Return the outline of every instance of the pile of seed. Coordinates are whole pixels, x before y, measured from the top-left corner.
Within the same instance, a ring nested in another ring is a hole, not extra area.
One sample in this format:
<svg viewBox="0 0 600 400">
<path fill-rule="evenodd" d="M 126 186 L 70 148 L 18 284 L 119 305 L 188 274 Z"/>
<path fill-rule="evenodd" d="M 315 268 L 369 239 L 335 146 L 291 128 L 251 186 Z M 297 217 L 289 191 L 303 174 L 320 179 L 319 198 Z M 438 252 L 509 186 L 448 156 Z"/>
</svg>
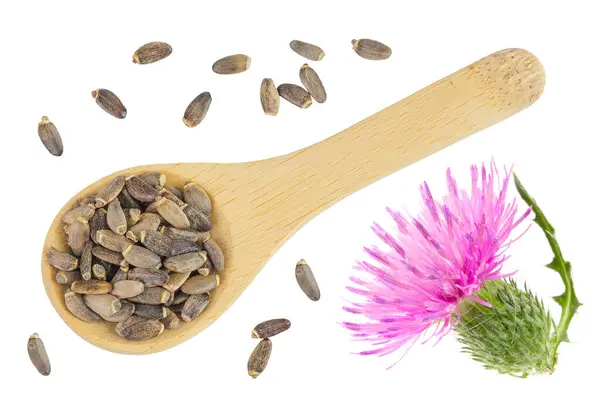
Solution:
<svg viewBox="0 0 600 400">
<path fill-rule="evenodd" d="M 300 81 L 304 87 L 291 83 L 283 83 L 277 87 L 272 79 L 268 78 L 263 79 L 260 88 L 260 101 L 265 114 L 274 116 L 278 114 L 281 97 L 300 108 L 304 109 L 310 107 L 313 99 L 319 103 L 324 103 L 328 97 L 323 84 L 317 72 L 306 63 L 300 68 L 299 75 Z M 183 121 L 185 125 L 191 128 L 197 126 L 202 122 L 209 110 L 212 100 L 210 92 L 206 91 L 201 93 L 193 99 L 184 112 Z M 124 119 L 127 115 L 127 109 L 116 94 L 107 89 L 100 88 L 92 91 L 92 97 L 100 108 L 115 118 Z M 172 48 L 169 44 L 162 42 L 150 42 L 140 47 L 133 55 L 133 63 L 138 64 L 152 64 L 169 56 L 172 52 Z M 38 125 L 38 134 L 43 144 L 50 153 L 55 156 L 61 156 L 63 152 L 63 145 L 61 137 L 56 127 L 45 115 Z M 358 39 L 351 42 L 354 50 L 360 57 L 370 60 L 383 60 L 389 58 L 392 50 L 384 44 L 374 40 L 366 39 Z M 236 54 L 216 60 L 212 67 L 213 72 L 223 75 L 237 74 L 249 70 L 251 63 L 251 57 L 243 54 Z M 293 39 L 290 43 L 290 48 L 299 55 L 311 61 L 321 61 L 326 54 L 319 46 Z"/>
<path fill-rule="evenodd" d="M 118 176 L 97 194 L 81 199 L 74 208 L 62 216 L 70 252 L 66 254 L 50 247 L 46 252 L 46 261 L 57 270 L 55 277 L 57 282 L 67 287 L 64 297 L 67 309 L 77 318 L 86 322 L 108 321 L 117 323 L 115 330 L 118 335 L 128 340 L 138 341 L 157 337 L 165 329 L 178 329 L 181 320 L 188 322 L 198 317 L 208 305 L 211 291 L 219 285 L 219 273 L 224 269 L 224 257 L 220 248 L 210 236 L 212 206 L 208 194 L 195 182 L 187 182 L 182 191 L 166 185 L 166 176 L 160 173 L 148 173 L 140 176 Z"/>
<path fill-rule="evenodd" d="M 254 349 L 249 358 L 247 366 L 248 375 L 254 379 L 258 377 L 266 368 L 272 351 L 272 342 L 270 338 L 289 329 L 291 325 L 291 323 L 288 319 L 280 318 L 265 321 L 259 324 L 253 329 L 251 334 L 252 338 L 262 339 Z"/>
</svg>

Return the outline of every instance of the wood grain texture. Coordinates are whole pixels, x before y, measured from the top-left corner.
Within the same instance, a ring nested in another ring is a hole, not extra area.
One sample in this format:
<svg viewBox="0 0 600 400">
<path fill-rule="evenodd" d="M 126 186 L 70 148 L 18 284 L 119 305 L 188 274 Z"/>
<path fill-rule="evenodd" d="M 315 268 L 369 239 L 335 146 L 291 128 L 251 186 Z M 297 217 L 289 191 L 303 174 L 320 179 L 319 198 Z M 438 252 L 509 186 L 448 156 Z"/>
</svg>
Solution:
<svg viewBox="0 0 600 400">
<path fill-rule="evenodd" d="M 508 49 L 493 54 L 441 80 L 324 141 L 287 155 L 261 161 L 233 164 L 169 164 L 134 167 L 106 177 L 86 188 L 70 200 L 57 215 L 49 230 L 43 251 L 52 246 L 66 251 L 66 240 L 60 219 L 63 213 L 71 208 L 79 198 L 97 191 L 118 174 L 139 174 L 156 171 L 165 172 L 170 186 L 183 187 L 184 181 L 193 180 L 207 190 L 213 203 L 213 236 L 223 249 L 226 265 L 221 277 L 221 284 L 212 292 L 210 305 L 198 319 L 190 323 L 182 323 L 180 329 L 166 331 L 157 338 L 141 342 L 128 342 L 114 334 L 114 324 L 104 323 L 87 324 L 73 317 L 64 306 L 63 288 L 53 280 L 56 271 L 43 260 L 42 271 L 45 288 L 53 305 L 63 320 L 78 334 L 92 344 L 111 351 L 129 354 L 142 354 L 162 351 L 189 339 L 210 325 L 236 300 L 279 247 L 304 224 L 337 201 L 390 174 L 526 108 L 538 99 L 544 88 L 545 78 L 542 66 L 537 58 L 525 50 Z"/>
</svg>

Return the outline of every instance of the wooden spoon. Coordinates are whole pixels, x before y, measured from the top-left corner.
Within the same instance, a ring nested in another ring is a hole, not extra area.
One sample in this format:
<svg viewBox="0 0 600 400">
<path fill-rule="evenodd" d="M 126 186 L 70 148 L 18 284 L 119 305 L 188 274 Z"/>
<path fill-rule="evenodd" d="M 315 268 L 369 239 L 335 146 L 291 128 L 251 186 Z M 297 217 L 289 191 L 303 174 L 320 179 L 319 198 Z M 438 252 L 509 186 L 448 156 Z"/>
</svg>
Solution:
<svg viewBox="0 0 600 400">
<path fill-rule="evenodd" d="M 62 214 L 72 208 L 78 199 L 97 192 L 115 176 L 128 173 L 137 174 L 153 171 L 166 173 L 170 186 L 182 187 L 185 181 L 195 181 L 207 190 L 213 201 L 213 236 L 223 249 L 226 262 L 225 270 L 221 275 L 221 283 L 212 294 L 209 306 L 195 321 L 183 324 L 178 330 L 167 330 L 155 339 L 141 342 L 127 342 L 114 333 L 114 323 L 85 323 L 72 316 L 64 305 L 64 288 L 54 281 L 55 270 L 42 260 L 42 274 L 45 287 L 52 304 L 63 319 L 76 333 L 92 344 L 117 353 L 138 354 L 158 352 L 172 347 L 192 337 L 210 325 L 237 299 L 280 246 L 304 224 L 341 199 L 382 178 L 478 131 L 488 127 L 524 109 L 537 100 L 542 93 L 545 82 L 543 67 L 537 58 L 524 49 L 506 49 L 488 56 L 439 81 L 324 141 L 287 155 L 260 161 L 231 164 L 171 164 L 134 167 L 108 176 L 89 186 L 70 200 L 57 215 L 50 228 L 44 246 L 44 251 L 51 246 L 67 251 L 66 240 L 61 221 Z"/>
</svg>

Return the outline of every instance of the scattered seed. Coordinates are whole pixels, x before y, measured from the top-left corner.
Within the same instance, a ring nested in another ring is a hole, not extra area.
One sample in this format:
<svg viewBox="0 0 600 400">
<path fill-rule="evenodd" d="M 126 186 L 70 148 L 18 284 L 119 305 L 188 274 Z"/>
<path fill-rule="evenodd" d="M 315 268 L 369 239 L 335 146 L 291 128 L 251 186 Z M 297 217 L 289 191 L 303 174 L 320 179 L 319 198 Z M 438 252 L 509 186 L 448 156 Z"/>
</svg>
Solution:
<svg viewBox="0 0 600 400">
<path fill-rule="evenodd" d="M 289 329 L 291 325 L 291 323 L 288 319 L 281 318 L 277 319 L 268 320 L 258 324 L 253 330 L 251 334 L 252 338 L 257 338 L 261 339 L 273 337 L 274 336 Z"/>
<path fill-rule="evenodd" d="M 120 322 L 115 326 L 115 330 L 118 335 L 122 337 L 123 335 L 123 331 L 128 328 L 136 324 L 141 322 L 146 321 L 146 319 L 138 316 L 136 315 L 132 315 L 132 316 Z"/>
<path fill-rule="evenodd" d="M 136 307 L 133 303 L 125 301 L 121 301 L 121 309 L 115 313 L 109 316 L 101 315 L 104 320 L 111 322 L 120 322 L 125 320 L 132 316 L 136 309 Z"/>
<path fill-rule="evenodd" d="M 97 295 L 109 293 L 112 289 L 112 285 L 108 282 L 100 280 L 92 279 L 94 280 L 82 280 L 74 282 L 71 286 L 71 290 L 76 293 L 83 294 L 88 294 Z"/>
<path fill-rule="evenodd" d="M 300 108 L 305 109 L 311 106 L 312 102 L 312 99 L 309 93 L 303 88 L 297 85 L 293 84 L 281 84 L 278 88 L 279 95 L 289 102 L 295 105 Z"/>
<path fill-rule="evenodd" d="M 162 42 L 149 42 L 140 47 L 133 55 L 133 63 L 142 65 L 146 64 L 150 64 L 161 60 L 169 56 L 172 52 L 172 48 L 169 44 Z"/>
<path fill-rule="evenodd" d="M 380 42 L 374 40 L 366 39 L 353 39 L 352 43 L 354 51 L 361 57 L 370 60 L 383 60 L 389 58 L 392 52 L 391 48 L 384 44 Z"/>
<path fill-rule="evenodd" d="M 29 358 L 40 374 L 47 376 L 50 374 L 51 370 L 50 362 L 44 345 L 38 334 L 35 333 L 29 337 L 28 344 L 28 350 Z"/>
<path fill-rule="evenodd" d="M 172 247 L 172 240 L 165 234 L 158 231 L 142 231 L 140 234 L 140 242 L 148 249 L 160 256 L 167 257 L 171 255 Z"/>
<path fill-rule="evenodd" d="M 125 178 L 122 176 L 116 176 L 96 197 L 96 208 L 100 208 L 106 206 L 110 202 L 114 200 L 121 192 L 125 184 Z"/>
<path fill-rule="evenodd" d="M 72 271 L 60 271 L 60 270 L 56 273 L 55 278 L 56 282 L 60 284 L 70 286 L 74 282 L 82 279 L 82 277 L 80 271 L 76 270 Z"/>
<path fill-rule="evenodd" d="M 120 119 L 124 119 L 127 115 L 127 111 L 125 107 L 117 96 L 112 92 L 106 89 L 97 89 L 92 92 L 92 97 L 95 99 L 98 106 L 106 112 L 116 118 Z"/>
<path fill-rule="evenodd" d="M 85 322 L 97 322 L 101 320 L 101 318 L 98 314 L 88 307 L 83 298 L 80 294 L 76 293 L 69 289 L 65 292 L 65 304 L 68 310 L 77 318 Z"/>
<path fill-rule="evenodd" d="M 263 110 L 266 115 L 276 116 L 279 110 L 280 102 L 280 97 L 276 86 L 275 85 L 273 80 L 269 78 L 264 78 L 261 84 L 260 91 L 260 97 L 261 103 Z"/>
<path fill-rule="evenodd" d="M 142 293 L 136 296 L 127 299 L 132 302 L 146 304 L 151 304 L 156 305 L 165 304 L 168 300 L 170 293 L 165 289 L 161 287 L 146 287 Z"/>
<path fill-rule="evenodd" d="M 129 229 L 126 235 L 129 239 L 135 242 L 139 242 L 139 236 L 142 231 L 154 231 L 158 229 L 160 225 L 161 221 L 160 217 L 156 214 L 147 212 L 140 215 L 140 221 Z"/>
<path fill-rule="evenodd" d="M 117 198 L 118 198 L 123 208 L 125 209 L 129 208 L 130 209 L 140 209 L 140 205 L 137 200 L 132 197 L 128 192 L 126 187 L 123 187 L 122 191 L 119 194 Z"/>
<path fill-rule="evenodd" d="M 191 230 L 203 232 L 208 231 L 212 229 L 212 224 L 208 216 L 203 213 L 195 208 L 187 204 L 183 204 L 185 205 L 180 209 L 185 215 L 190 224 L 189 227 Z"/>
<path fill-rule="evenodd" d="M 171 304 L 171 308 L 173 308 L 173 306 L 179 305 L 185 303 L 185 301 L 191 296 L 187 294 L 180 291 L 179 291 L 175 293 L 175 296 L 172 303 Z"/>
<path fill-rule="evenodd" d="M 157 210 L 160 215 L 169 223 L 174 227 L 178 229 L 186 229 L 190 228 L 190 222 L 184 211 L 174 202 L 166 198 L 162 198 L 157 201 Z"/>
<path fill-rule="evenodd" d="M 113 201 L 109 203 L 107 210 L 107 223 L 110 229 L 115 233 L 120 235 L 124 235 L 127 231 L 127 223 L 125 214 L 118 199 L 114 199 Z"/>
<path fill-rule="evenodd" d="M 169 227 L 165 227 L 162 230 L 167 236 L 173 240 L 184 240 L 196 242 L 198 239 L 198 233 L 193 231 L 181 230 L 175 228 Z"/>
<path fill-rule="evenodd" d="M 167 176 L 162 173 L 158 172 L 149 172 L 139 176 L 139 178 L 155 188 L 159 187 L 163 187 L 166 182 L 166 177 Z"/>
<path fill-rule="evenodd" d="M 224 256 L 222 251 L 215 241 L 213 239 L 209 239 L 203 242 L 203 246 L 208 256 L 211 261 L 212 265 L 216 271 L 221 272 L 224 268 Z"/>
<path fill-rule="evenodd" d="M 122 306 L 120 301 L 115 296 L 108 294 L 88 294 L 84 296 L 84 300 L 87 306 L 95 312 L 100 315 L 111 316 L 120 310 Z"/>
<path fill-rule="evenodd" d="M 126 261 L 131 265 L 141 268 L 158 269 L 162 265 L 160 256 L 153 252 L 143 247 L 135 245 L 130 245 L 122 254 Z"/>
<path fill-rule="evenodd" d="M 119 280 L 121 281 L 115 282 L 110 293 L 114 296 L 120 299 L 125 299 L 137 296 L 143 292 L 145 288 L 143 283 L 139 281 L 135 280 Z"/>
<path fill-rule="evenodd" d="M 184 114 L 183 121 L 185 125 L 191 128 L 195 127 L 201 123 L 205 117 L 210 107 L 212 100 L 212 98 L 209 92 L 204 92 L 199 95 L 190 103 L 186 109 Z"/>
<path fill-rule="evenodd" d="M 61 221 L 66 224 L 72 224 L 76 222 L 80 218 L 84 219 L 88 221 L 91 219 L 95 212 L 95 206 L 92 204 L 87 204 L 85 205 L 81 205 L 77 207 L 72 210 L 67 212 L 62 216 Z"/>
<path fill-rule="evenodd" d="M 249 358 L 247 367 L 249 376 L 254 379 L 258 377 L 266 368 L 271 354 L 272 348 L 272 342 L 267 337 L 259 342 L 251 354 L 250 358 Z"/>
<path fill-rule="evenodd" d="M 181 317 L 183 321 L 189 322 L 193 320 L 201 314 L 207 306 L 209 302 L 209 294 L 198 294 L 196 295 L 190 295 L 188 299 L 185 302 L 183 308 L 181 312 Z"/>
<path fill-rule="evenodd" d="M 67 232 L 68 240 L 67 242 L 72 251 L 75 256 L 80 256 L 90 238 L 90 228 L 88 223 L 89 222 L 82 218 L 79 218 L 76 222 L 68 226 Z"/>
<path fill-rule="evenodd" d="M 115 265 L 124 266 L 129 265 L 124 259 L 121 253 L 110 250 L 98 245 L 92 248 L 92 252 L 93 256 L 101 260 Z"/>
<path fill-rule="evenodd" d="M 174 329 L 178 329 L 180 326 L 180 321 L 176 314 L 172 311 L 168 309 L 166 311 L 167 315 L 159 321 L 166 327 L 164 328 L 172 330 Z"/>
<path fill-rule="evenodd" d="M 188 253 L 174 256 L 167 258 L 164 263 L 165 267 L 171 271 L 183 273 L 193 271 L 201 267 L 207 261 L 207 256 L 205 252 L 201 251 L 201 252 Z"/>
<path fill-rule="evenodd" d="M 191 271 L 187 271 L 189 272 L 184 272 L 180 273 L 176 272 L 171 272 L 168 276 L 168 281 L 162 285 L 166 289 L 171 292 L 174 292 L 180 288 L 188 279 L 190 277 Z"/>
<path fill-rule="evenodd" d="M 38 125 L 38 134 L 40 139 L 47 150 L 54 156 L 61 156 L 63 153 L 63 145 L 61 137 L 57 129 L 53 123 L 45 116 L 43 116 L 41 121 Z"/>
<path fill-rule="evenodd" d="M 313 61 L 320 61 L 325 55 L 324 51 L 319 47 L 315 45 L 300 41 L 296 40 L 290 41 L 290 48 L 295 52 L 301 56 Z"/>
<path fill-rule="evenodd" d="M 202 246 L 196 242 L 185 240 L 172 240 L 171 253 L 170 255 L 176 255 L 200 251 L 202 250 Z"/>
<path fill-rule="evenodd" d="M 305 260 L 300 260 L 296 266 L 295 273 L 297 281 L 299 286 L 309 299 L 317 302 L 320 298 L 320 290 L 316 280 L 311 269 L 308 265 Z"/>
<path fill-rule="evenodd" d="M 126 328 L 122 332 L 122 337 L 127 340 L 134 341 L 141 341 L 150 339 L 155 337 L 161 334 L 164 330 L 164 325 L 156 320 L 144 319 L 144 320 Z"/>
<path fill-rule="evenodd" d="M 94 215 L 89 222 L 90 226 L 90 235 L 93 242 L 97 244 L 96 235 L 99 230 L 108 230 L 110 229 L 107 222 L 107 211 L 103 208 L 101 208 L 96 211 Z"/>
<path fill-rule="evenodd" d="M 125 178 L 126 182 L 126 187 L 129 194 L 135 199 L 141 202 L 153 202 L 158 195 L 158 191 L 152 186 L 147 183 L 143 180 L 136 176 L 131 175 Z"/>
<path fill-rule="evenodd" d="M 219 274 L 205 276 L 197 275 L 189 279 L 181 286 L 181 290 L 185 293 L 192 295 L 200 294 L 209 292 L 219 285 Z"/>
<path fill-rule="evenodd" d="M 300 79 L 306 89 L 311 96 L 319 103 L 323 103 L 327 100 L 327 95 L 324 87 L 320 78 L 314 69 L 311 68 L 308 64 L 304 64 L 301 68 L 299 73 Z"/>
<path fill-rule="evenodd" d="M 140 268 L 134 268 L 129 271 L 128 275 L 128 279 L 142 282 L 146 287 L 158 286 L 166 284 L 168 282 L 170 275 L 164 270 L 159 270 Z"/>
<path fill-rule="evenodd" d="M 78 265 L 78 259 L 71 255 L 70 254 L 61 252 L 52 247 L 46 251 L 46 258 L 48 263 L 53 266 L 63 271 L 72 271 L 76 269 Z"/>
<path fill-rule="evenodd" d="M 167 315 L 167 308 L 161 305 L 143 304 L 138 304 L 135 308 L 135 315 L 145 318 L 150 319 L 157 319 L 159 320 L 165 318 Z"/>
<path fill-rule="evenodd" d="M 194 182 L 186 182 L 184 186 L 183 194 L 183 198 L 186 203 L 200 211 L 207 216 L 210 216 L 212 213 L 212 206 L 211 201 L 207 193 L 201 186 Z"/>
<path fill-rule="evenodd" d="M 117 252 L 122 252 L 134 243 L 127 238 L 121 235 L 115 233 L 110 230 L 100 230 L 96 232 L 96 239 L 99 244 L 109 250 Z M 109 260 L 105 260 L 109 262 Z"/>
<path fill-rule="evenodd" d="M 251 60 L 249 56 L 241 54 L 237 54 L 222 58 L 218 60 L 213 64 L 212 69 L 215 73 L 220 74 L 235 74 L 243 72 L 250 68 Z"/>
</svg>

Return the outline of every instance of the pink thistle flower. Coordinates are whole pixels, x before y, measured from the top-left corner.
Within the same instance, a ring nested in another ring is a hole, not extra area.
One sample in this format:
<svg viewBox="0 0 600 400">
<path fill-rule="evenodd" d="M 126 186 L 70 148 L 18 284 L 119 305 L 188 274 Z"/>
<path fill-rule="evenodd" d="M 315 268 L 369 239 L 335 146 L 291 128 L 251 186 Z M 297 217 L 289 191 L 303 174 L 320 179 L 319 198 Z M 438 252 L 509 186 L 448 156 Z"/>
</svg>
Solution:
<svg viewBox="0 0 600 400">
<path fill-rule="evenodd" d="M 489 173 L 483 164 L 480 175 L 476 166 L 471 166 L 471 193 L 460 189 L 448 168 L 447 173 L 448 194 L 440 202 L 434 200 L 426 181 L 420 189 L 425 207 L 416 218 L 387 209 L 396 224 L 397 230 L 394 236 L 375 223 L 372 230 L 388 247 L 385 251 L 376 247 L 364 248 L 371 260 L 357 262 L 348 290 L 360 299 L 343 308 L 348 312 L 362 316 L 362 321 L 341 323 L 359 340 L 370 342 L 373 348 L 358 353 L 364 355 L 387 355 L 402 349 L 407 350 L 423 336 L 427 340 L 437 336 L 439 340 L 448 333 L 460 319 L 459 304 L 465 298 L 489 305 L 475 296 L 486 281 L 500 279 L 511 275 L 501 273 L 501 267 L 508 257 L 503 252 L 516 239 L 509 241 L 510 233 L 530 214 L 531 208 L 518 217 L 515 198 L 509 204 L 506 199 L 511 170 L 505 170 L 505 177 L 501 182 L 496 165 L 492 160 Z"/>
</svg>

